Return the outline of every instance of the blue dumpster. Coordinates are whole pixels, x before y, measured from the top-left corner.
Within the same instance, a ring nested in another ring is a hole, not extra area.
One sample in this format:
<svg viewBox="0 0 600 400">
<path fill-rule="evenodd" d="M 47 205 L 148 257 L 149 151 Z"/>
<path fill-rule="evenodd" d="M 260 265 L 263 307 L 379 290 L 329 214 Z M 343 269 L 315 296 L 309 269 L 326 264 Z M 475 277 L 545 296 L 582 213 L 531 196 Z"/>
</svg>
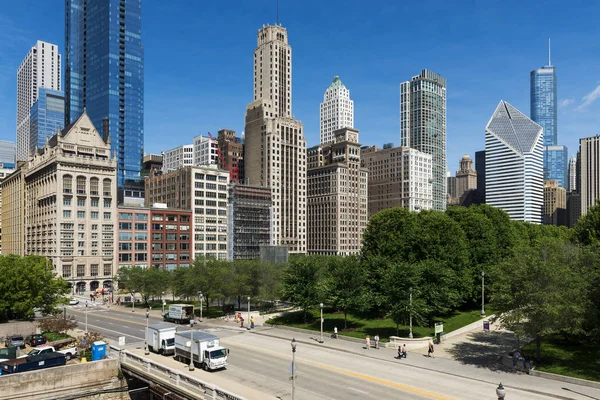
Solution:
<svg viewBox="0 0 600 400">
<path fill-rule="evenodd" d="M 101 341 L 97 341 L 92 344 L 92 361 L 97 361 L 106 358 L 106 348 L 107 346 L 105 342 Z"/>
</svg>

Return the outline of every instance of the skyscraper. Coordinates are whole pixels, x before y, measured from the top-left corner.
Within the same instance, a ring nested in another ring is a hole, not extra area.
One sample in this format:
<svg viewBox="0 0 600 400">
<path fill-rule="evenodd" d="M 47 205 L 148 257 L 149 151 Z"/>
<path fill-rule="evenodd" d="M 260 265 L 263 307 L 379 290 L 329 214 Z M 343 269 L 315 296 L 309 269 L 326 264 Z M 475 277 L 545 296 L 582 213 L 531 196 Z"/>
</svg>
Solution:
<svg viewBox="0 0 600 400">
<path fill-rule="evenodd" d="M 109 134 L 111 138 L 111 152 L 117 152 L 118 186 L 122 190 L 126 183 L 138 182 L 140 178 L 144 141 L 144 109 L 143 50 L 141 32 L 141 10 L 142 0 L 66 0 L 66 18 L 65 125 L 70 124 L 80 116 L 85 108 L 93 123 L 103 135 Z"/>
<path fill-rule="evenodd" d="M 272 196 L 272 245 L 288 246 L 290 253 L 306 253 L 306 200 L 307 196 L 306 179 L 306 140 L 303 133 L 303 125 L 292 117 L 291 76 L 291 47 L 288 43 L 287 30 L 279 25 L 267 25 L 259 29 L 257 37 L 258 43 L 254 53 L 254 101 L 247 106 L 245 121 L 245 149 L 244 153 L 245 177 L 250 185 L 270 187 Z"/>
<path fill-rule="evenodd" d="M 61 57 L 58 51 L 58 46 L 47 42 L 38 41 L 30 50 L 20 65 L 17 72 L 17 115 L 16 122 L 17 130 L 16 134 L 17 152 L 16 156 L 18 161 L 27 161 L 30 155 L 30 112 L 31 108 L 37 99 L 39 88 L 46 88 L 61 91 Z"/>
<path fill-rule="evenodd" d="M 579 182 L 581 186 L 576 188 L 581 195 L 581 216 L 585 216 L 590 208 L 600 199 L 600 136 L 593 136 L 595 137 L 582 138 L 579 140 L 580 144 L 580 178 Z"/>
<path fill-rule="evenodd" d="M 10 141 L 0 140 L 0 163 L 4 165 L 5 168 L 16 168 L 16 158 L 15 156 L 16 152 L 16 148 L 15 143 Z"/>
<path fill-rule="evenodd" d="M 473 168 L 473 161 L 469 155 L 465 154 L 461 159 L 459 163 L 460 170 L 456 172 L 456 192 L 455 196 L 460 198 L 467 192 L 471 190 L 477 189 L 477 172 Z"/>
<path fill-rule="evenodd" d="M 567 147 L 558 145 L 557 108 L 557 86 L 556 67 L 551 65 L 550 50 L 550 41 L 548 42 L 548 65 L 542 67 L 530 72 L 530 115 L 531 119 L 543 128 L 544 142 L 544 180 L 557 180 L 559 185 L 564 188 L 567 186 Z"/>
<path fill-rule="evenodd" d="M 31 108 L 30 115 L 30 141 L 28 149 L 30 155 L 34 153 L 36 149 L 44 147 L 46 140 L 51 137 L 63 128 L 64 120 L 64 96 L 63 92 L 53 90 L 44 88 L 40 88 L 38 98 Z"/>
<path fill-rule="evenodd" d="M 486 176 L 486 169 L 485 150 L 475 152 L 475 167 L 477 175 L 477 194 L 475 204 L 485 204 L 486 200 L 485 184 Z"/>
<path fill-rule="evenodd" d="M 334 141 L 334 131 L 344 128 L 353 128 L 354 124 L 354 105 L 350 97 L 349 91 L 341 81 L 338 76 L 335 76 L 333 81 L 324 94 L 324 99 L 320 106 L 320 140 L 321 144 L 328 143 Z"/>
<path fill-rule="evenodd" d="M 486 169 L 485 176 L 486 204 L 500 208 L 507 212 L 511 219 L 541 224 L 544 200 L 543 159 L 543 128 L 537 124 L 508 103 L 501 100 L 486 127 L 486 145 L 485 156 Z"/>
<path fill-rule="evenodd" d="M 568 185 L 567 192 L 574 192 L 578 190 L 577 185 L 577 176 L 576 169 L 577 163 L 576 156 L 572 155 L 569 161 L 568 172 Z"/>
<path fill-rule="evenodd" d="M 432 155 L 433 165 L 433 210 L 446 210 L 446 174 L 447 170 L 446 159 L 446 79 L 430 70 L 422 70 L 421 74 L 413 77 L 411 81 L 401 83 L 400 115 L 401 145 L 413 148 L 425 153 Z"/>
</svg>

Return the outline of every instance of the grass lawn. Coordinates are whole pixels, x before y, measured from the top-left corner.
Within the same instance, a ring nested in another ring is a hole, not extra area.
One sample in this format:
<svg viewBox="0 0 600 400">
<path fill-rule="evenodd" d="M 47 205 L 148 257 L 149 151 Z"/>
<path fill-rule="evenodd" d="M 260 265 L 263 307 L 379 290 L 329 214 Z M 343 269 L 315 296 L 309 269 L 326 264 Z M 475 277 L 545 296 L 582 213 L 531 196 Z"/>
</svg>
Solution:
<svg viewBox="0 0 600 400">
<path fill-rule="evenodd" d="M 397 332 L 395 323 L 390 318 L 378 318 L 348 314 L 347 329 L 344 329 L 344 313 L 334 313 L 324 313 L 324 332 L 332 333 L 335 326 L 337 326 L 339 334 L 363 339 L 367 334 L 372 337 L 376 334 L 380 335 L 382 343 L 388 341 L 389 336 L 409 337 L 409 325 L 400 325 Z M 303 313 L 299 311 L 284 314 L 280 317 L 272 318 L 265 323 L 270 324 L 281 325 L 320 331 L 320 310 L 310 310 L 308 317 L 308 323 L 304 324 Z M 480 319 L 480 310 L 470 310 L 466 311 L 455 311 L 449 315 L 434 319 L 434 321 L 442 321 L 444 325 L 444 332 L 447 333 L 467 325 Z M 413 337 L 434 337 L 434 327 L 422 327 L 413 325 Z"/>
<path fill-rule="evenodd" d="M 42 335 L 47 338 L 47 342 L 52 342 L 65 339 L 69 339 L 71 337 L 65 334 L 54 332 L 47 332 Z"/>
<path fill-rule="evenodd" d="M 535 360 L 536 348 L 535 342 L 532 342 L 522 347 L 522 352 L 534 358 L 535 370 L 589 380 L 600 381 L 600 345 L 584 341 L 567 342 L 563 337 L 557 335 L 546 338 L 542 340 L 541 355 L 541 361 Z"/>
</svg>

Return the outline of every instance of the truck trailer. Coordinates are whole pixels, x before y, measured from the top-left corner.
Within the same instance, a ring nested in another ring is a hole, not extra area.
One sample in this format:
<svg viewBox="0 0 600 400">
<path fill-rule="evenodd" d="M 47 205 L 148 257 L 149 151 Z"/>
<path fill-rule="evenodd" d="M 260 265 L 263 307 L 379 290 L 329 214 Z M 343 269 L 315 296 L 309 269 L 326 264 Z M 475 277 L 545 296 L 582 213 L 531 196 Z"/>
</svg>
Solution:
<svg viewBox="0 0 600 400">
<path fill-rule="evenodd" d="M 169 307 L 168 312 L 163 315 L 163 320 L 166 322 L 171 322 L 179 324 L 187 324 L 192 319 L 194 319 L 194 306 L 187 304 L 170 304 Z"/>
<path fill-rule="evenodd" d="M 194 365 L 203 369 L 212 371 L 217 369 L 226 368 L 229 350 L 219 345 L 219 337 L 199 330 L 178 332 L 175 335 L 175 358 L 179 361 L 190 364 L 190 348 L 193 356 Z"/>
<path fill-rule="evenodd" d="M 59 366 L 66 365 L 67 361 L 65 354 L 54 352 L 44 353 L 37 355 L 28 356 L 24 358 L 19 358 L 5 361 L 0 363 L 0 367 L 2 374 L 6 374 L 17 373 Z"/>
<path fill-rule="evenodd" d="M 149 326 L 147 331 L 148 345 L 149 350 L 156 353 L 166 355 L 170 355 L 174 354 L 175 346 L 175 336 L 177 328 L 174 324 L 163 323 L 155 324 Z"/>
</svg>

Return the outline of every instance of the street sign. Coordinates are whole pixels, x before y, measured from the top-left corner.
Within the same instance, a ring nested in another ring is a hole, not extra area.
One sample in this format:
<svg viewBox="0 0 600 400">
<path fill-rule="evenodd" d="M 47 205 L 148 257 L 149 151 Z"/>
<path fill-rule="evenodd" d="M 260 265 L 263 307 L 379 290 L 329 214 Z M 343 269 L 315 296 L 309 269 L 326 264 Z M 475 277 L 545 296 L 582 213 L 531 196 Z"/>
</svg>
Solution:
<svg viewBox="0 0 600 400">
<path fill-rule="evenodd" d="M 295 364 L 294 369 L 294 373 L 296 373 L 300 369 L 298 365 L 299 364 Z M 292 371 L 292 365 L 290 364 L 288 368 L 288 370 L 290 373 L 291 375 Z"/>
<path fill-rule="evenodd" d="M 119 337 L 118 340 L 119 346 L 125 346 L 125 337 L 123 336 Z"/>
<path fill-rule="evenodd" d="M 442 333 L 443 333 L 443 322 L 436 322 L 435 325 L 435 334 Z"/>
<path fill-rule="evenodd" d="M 86 345 L 86 341 L 84 338 L 82 341 L 82 345 Z"/>
</svg>

